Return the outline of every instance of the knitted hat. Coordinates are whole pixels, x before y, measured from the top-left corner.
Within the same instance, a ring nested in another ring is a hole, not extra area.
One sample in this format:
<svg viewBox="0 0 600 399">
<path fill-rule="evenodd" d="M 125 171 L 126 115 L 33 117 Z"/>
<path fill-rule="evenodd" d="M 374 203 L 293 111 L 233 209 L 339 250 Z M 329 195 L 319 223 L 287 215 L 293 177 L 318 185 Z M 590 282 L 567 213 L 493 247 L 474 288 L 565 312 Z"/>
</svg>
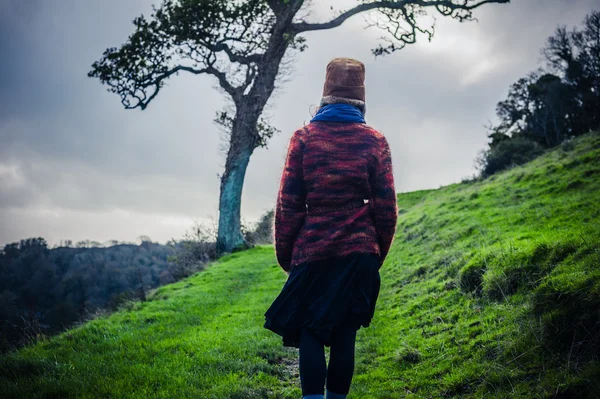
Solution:
<svg viewBox="0 0 600 399">
<path fill-rule="evenodd" d="M 326 67 L 326 76 L 323 91 L 323 96 L 320 103 L 321 106 L 334 103 L 346 103 L 359 107 L 364 115 L 366 110 L 365 103 L 365 88 L 364 84 L 365 76 L 365 67 L 363 63 L 357 60 L 349 58 L 333 58 Z"/>
</svg>

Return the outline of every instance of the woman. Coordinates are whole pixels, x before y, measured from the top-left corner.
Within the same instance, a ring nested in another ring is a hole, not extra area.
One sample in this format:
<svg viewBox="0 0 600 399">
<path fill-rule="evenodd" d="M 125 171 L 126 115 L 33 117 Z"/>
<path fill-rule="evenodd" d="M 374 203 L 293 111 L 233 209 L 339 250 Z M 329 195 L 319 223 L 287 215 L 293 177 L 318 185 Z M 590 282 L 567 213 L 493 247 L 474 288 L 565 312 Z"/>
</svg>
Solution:
<svg viewBox="0 0 600 399">
<path fill-rule="evenodd" d="M 335 58 L 328 64 L 320 108 L 309 124 L 293 133 L 290 141 L 277 199 L 273 227 L 276 255 L 279 265 L 290 274 L 281 292 L 266 312 L 264 327 L 282 336 L 284 346 L 299 348 L 299 366 L 303 399 L 323 399 L 326 390 L 327 399 L 345 399 L 349 391 L 354 370 L 355 341 L 357 331 L 361 326 L 368 327 L 373 316 L 380 287 L 379 271 L 393 241 L 398 214 L 392 169 L 391 153 L 385 136 L 365 123 L 365 68 L 363 63 L 349 58 Z M 326 368 L 324 346 L 330 347 L 329 364 Z"/>
</svg>

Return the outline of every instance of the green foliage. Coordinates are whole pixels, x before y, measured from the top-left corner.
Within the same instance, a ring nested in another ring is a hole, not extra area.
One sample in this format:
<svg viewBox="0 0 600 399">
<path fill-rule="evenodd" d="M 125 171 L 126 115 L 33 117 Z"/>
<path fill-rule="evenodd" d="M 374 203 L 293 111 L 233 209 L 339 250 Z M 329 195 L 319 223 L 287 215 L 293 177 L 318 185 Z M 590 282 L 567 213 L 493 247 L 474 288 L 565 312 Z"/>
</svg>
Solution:
<svg viewBox="0 0 600 399">
<path fill-rule="evenodd" d="M 197 223 L 184 235 L 184 239 L 179 242 L 173 240 L 170 244 L 174 250 L 174 254 L 169 257 L 169 272 L 173 279 L 178 280 L 187 277 L 204 269 L 209 262 L 217 258 L 216 247 L 216 232 L 217 228 L 215 224 L 204 224 Z"/>
<path fill-rule="evenodd" d="M 145 108 L 158 93 L 168 78 L 181 72 L 212 75 L 219 79 L 221 87 L 235 98 L 251 84 L 256 73 L 256 63 L 267 48 L 272 27 L 275 21 L 274 15 L 266 2 L 258 0 L 234 1 L 216 0 L 163 0 L 161 6 L 155 9 L 149 18 L 141 16 L 134 20 L 135 30 L 123 46 L 108 48 L 100 59 L 93 64 L 88 76 L 98 78 L 110 91 L 119 95 L 125 108 Z M 230 76 L 221 67 L 223 57 L 227 57 L 234 67 Z"/>
<path fill-rule="evenodd" d="M 487 150 L 484 154 L 481 167 L 482 176 L 486 177 L 505 169 L 516 166 L 522 165 L 537 157 L 543 153 L 543 148 L 537 143 L 524 137 L 517 137 L 512 139 L 502 141 L 493 147 Z"/>
<path fill-rule="evenodd" d="M 273 244 L 273 225 L 274 209 L 270 209 L 262 214 L 258 221 L 252 226 L 250 226 L 246 223 L 242 223 L 242 233 L 245 239 L 251 244 Z"/>
<path fill-rule="evenodd" d="M 136 290 L 142 298 L 146 290 L 174 281 L 170 273 L 168 259 L 181 244 L 171 247 L 146 240 L 139 245 L 131 244 L 118 244 L 105 247 L 90 247 L 93 243 L 82 241 L 78 243 L 76 248 L 64 246 L 50 249 L 43 238 L 30 238 L 6 245 L 0 252 L 0 352 L 4 352 L 37 339 L 42 336 L 56 334 L 78 322 L 91 318 L 106 309 L 115 309 L 125 302 L 134 298 Z"/>
<path fill-rule="evenodd" d="M 546 63 L 546 68 L 529 74 L 511 85 L 507 99 L 498 103 L 496 113 L 500 121 L 497 125 L 488 127 L 492 133 L 487 136 L 492 139 L 488 148 L 482 152 L 477 160 L 482 176 L 488 176 L 514 165 L 520 165 L 542 154 L 539 147 L 552 148 L 569 139 L 600 128 L 600 11 L 593 11 L 585 20 L 582 27 L 569 32 L 563 27 L 559 27 L 542 50 Z"/>
</svg>

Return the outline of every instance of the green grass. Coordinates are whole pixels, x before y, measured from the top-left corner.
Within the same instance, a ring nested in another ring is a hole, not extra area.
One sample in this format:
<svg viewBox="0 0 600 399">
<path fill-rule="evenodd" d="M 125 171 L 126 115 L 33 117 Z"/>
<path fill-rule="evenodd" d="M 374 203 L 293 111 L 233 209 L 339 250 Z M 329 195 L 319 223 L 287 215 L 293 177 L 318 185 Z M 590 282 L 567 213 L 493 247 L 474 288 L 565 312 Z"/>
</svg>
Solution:
<svg viewBox="0 0 600 399">
<path fill-rule="evenodd" d="M 398 195 L 400 213 L 396 239 L 381 270 L 382 286 L 374 320 L 369 328 L 358 330 L 355 373 L 349 399 L 430 398 L 596 398 L 600 389 L 600 341 L 600 134 L 591 134 L 558 148 L 528 164 L 482 180 Z M 299 379 L 293 366 L 298 350 L 281 347 L 281 338 L 263 328 L 263 314 L 285 282 L 286 276 L 277 265 L 272 246 L 263 246 L 223 257 L 204 271 L 183 281 L 158 289 L 149 300 L 0 358 L 0 397 L 229 398 L 301 398 Z"/>
<path fill-rule="evenodd" d="M 102 397 L 119 398 L 298 398 L 299 384 L 289 376 L 284 358 L 294 357 L 289 348 L 283 348 L 271 332 L 263 328 L 263 313 L 286 278 L 274 259 L 272 246 L 263 246 L 225 256 L 204 271 L 182 281 L 156 289 L 147 303 L 135 302 L 132 307 L 98 319 L 0 359 L 0 398 L 98 398 Z"/>
</svg>

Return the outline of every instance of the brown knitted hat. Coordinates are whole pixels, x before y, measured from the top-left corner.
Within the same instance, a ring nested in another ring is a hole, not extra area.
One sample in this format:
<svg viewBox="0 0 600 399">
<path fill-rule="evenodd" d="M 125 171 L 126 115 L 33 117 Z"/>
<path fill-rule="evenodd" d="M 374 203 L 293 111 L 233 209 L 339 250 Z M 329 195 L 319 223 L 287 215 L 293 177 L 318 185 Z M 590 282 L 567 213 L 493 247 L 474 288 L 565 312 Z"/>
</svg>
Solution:
<svg viewBox="0 0 600 399">
<path fill-rule="evenodd" d="M 363 63 L 357 60 L 349 58 L 333 58 L 326 67 L 326 76 L 323 91 L 323 97 L 321 101 L 321 105 L 335 103 L 348 103 L 357 106 L 362 109 L 364 114 L 365 106 L 365 87 L 364 83 L 365 77 L 365 67 Z"/>
</svg>

